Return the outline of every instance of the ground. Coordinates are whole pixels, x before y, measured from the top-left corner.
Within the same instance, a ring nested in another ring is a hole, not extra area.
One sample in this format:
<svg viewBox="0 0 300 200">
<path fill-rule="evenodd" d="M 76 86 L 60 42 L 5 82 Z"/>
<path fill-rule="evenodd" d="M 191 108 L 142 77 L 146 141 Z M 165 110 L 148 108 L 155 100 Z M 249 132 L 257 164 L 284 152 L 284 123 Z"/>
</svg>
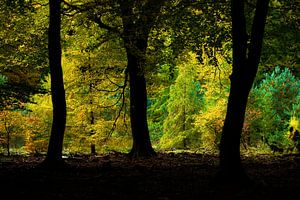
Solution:
<svg viewBox="0 0 300 200">
<path fill-rule="evenodd" d="M 0 179 L 1 183 L 0 190 L 0 198 L 5 200 L 14 199 L 66 200 L 103 199 L 111 199 L 115 200 L 124 199 L 129 199 L 133 200 L 138 199 L 145 200 L 152 199 L 156 200 L 189 199 L 250 199 L 298 199 L 300 194 L 300 155 L 267 155 L 243 156 L 242 160 L 245 168 L 248 174 L 253 180 L 253 184 L 246 187 L 233 187 L 226 185 L 216 185 L 213 180 L 218 168 L 218 159 L 217 155 L 213 155 L 184 153 L 177 154 L 173 153 L 163 154 L 158 154 L 158 157 L 146 159 L 130 159 L 125 155 L 117 153 L 93 156 L 77 156 L 65 158 L 67 165 L 65 169 L 51 171 L 42 169 L 37 167 L 44 157 L 23 157 L 25 156 L 0 157 Z"/>
</svg>

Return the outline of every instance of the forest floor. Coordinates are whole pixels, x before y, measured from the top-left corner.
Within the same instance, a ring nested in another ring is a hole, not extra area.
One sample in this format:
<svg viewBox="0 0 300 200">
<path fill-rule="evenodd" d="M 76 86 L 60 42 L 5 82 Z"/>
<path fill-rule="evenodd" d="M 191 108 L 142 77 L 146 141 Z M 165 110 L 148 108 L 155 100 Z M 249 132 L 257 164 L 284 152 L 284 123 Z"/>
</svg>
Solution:
<svg viewBox="0 0 300 200">
<path fill-rule="evenodd" d="M 8 157 L 0 156 L 0 199 L 6 200 L 13 199 L 25 199 L 56 200 L 69 199 L 73 200 L 96 199 L 110 199 L 117 200 L 128 199 L 132 200 L 139 199 L 143 200 L 147 199 L 164 200 L 181 199 L 185 200 L 192 199 L 273 199 L 298 199 L 300 195 L 300 155 L 267 155 L 243 156 L 242 160 L 245 168 L 248 174 L 253 180 L 253 184 L 246 187 L 231 187 L 227 185 L 217 185 L 213 184 L 214 177 L 218 168 L 218 156 L 214 155 L 184 153 L 174 154 L 176 153 L 160 154 L 156 158 L 142 159 L 131 159 L 122 154 L 114 153 L 113 154 L 90 156 L 77 156 L 65 158 L 68 167 L 63 170 L 50 171 L 36 167 L 43 161 L 44 157 L 32 157 L 16 156 Z"/>
</svg>

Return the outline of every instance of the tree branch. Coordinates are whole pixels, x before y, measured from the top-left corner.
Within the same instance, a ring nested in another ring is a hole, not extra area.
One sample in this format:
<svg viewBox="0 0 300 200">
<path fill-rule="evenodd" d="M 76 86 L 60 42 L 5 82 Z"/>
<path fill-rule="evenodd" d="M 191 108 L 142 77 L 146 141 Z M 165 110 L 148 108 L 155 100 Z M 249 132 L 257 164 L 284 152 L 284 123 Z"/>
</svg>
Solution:
<svg viewBox="0 0 300 200">
<path fill-rule="evenodd" d="M 94 22 L 101 28 L 106 29 L 106 30 L 116 34 L 120 36 L 121 36 L 121 32 L 116 28 L 110 26 L 104 23 L 103 22 L 101 19 L 101 15 L 92 15 L 92 14 L 88 16 L 88 20 L 89 19 Z"/>
<path fill-rule="evenodd" d="M 128 80 L 128 68 L 126 68 L 125 73 L 125 78 L 123 86 L 123 89 L 121 94 L 122 100 L 122 104 L 118 112 L 118 114 L 115 119 L 113 124 L 112 128 L 108 134 L 107 139 L 106 137 L 105 142 L 110 136 L 111 138 L 111 136 L 117 125 L 117 122 L 125 105 L 125 92 Z"/>
</svg>

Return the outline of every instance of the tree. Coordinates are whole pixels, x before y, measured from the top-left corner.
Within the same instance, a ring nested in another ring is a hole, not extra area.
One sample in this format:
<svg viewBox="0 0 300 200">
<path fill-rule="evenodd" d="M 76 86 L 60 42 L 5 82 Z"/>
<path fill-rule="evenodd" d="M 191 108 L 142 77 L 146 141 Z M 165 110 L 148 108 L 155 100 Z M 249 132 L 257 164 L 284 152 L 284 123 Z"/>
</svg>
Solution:
<svg viewBox="0 0 300 200">
<path fill-rule="evenodd" d="M 290 147 L 286 133 L 286 125 L 295 114 L 300 104 L 299 100 L 300 94 L 300 80 L 287 68 L 280 69 L 277 65 L 272 73 L 266 73 L 264 78 L 257 87 L 254 87 L 250 94 L 250 97 L 248 101 L 252 101 L 252 105 L 247 107 L 247 109 L 251 108 L 255 114 L 255 118 L 249 119 L 249 113 L 246 113 L 246 121 L 248 120 L 253 133 L 249 138 L 253 137 L 258 141 L 263 142 L 269 145 L 271 149 L 286 150 Z"/>
<path fill-rule="evenodd" d="M 233 53 L 233 67 L 231 77 L 230 75 L 231 85 L 227 107 L 227 111 L 221 137 L 220 148 L 220 170 L 216 177 L 222 181 L 230 181 L 238 184 L 243 183 L 247 183 L 249 180 L 241 164 L 240 151 L 240 141 L 244 120 L 246 107 L 248 96 L 253 84 L 258 68 L 261 53 L 264 30 L 268 8 L 269 0 L 257 0 L 255 14 L 253 20 L 249 45 L 248 43 L 248 39 L 246 27 L 246 22 L 244 10 L 245 1 L 236 0 L 232 0 L 231 3 L 232 31 Z"/>
<path fill-rule="evenodd" d="M 167 102 L 168 115 L 165 120 L 163 125 L 164 127 L 164 134 L 161 139 L 160 144 L 162 148 L 181 148 L 185 149 L 189 147 L 193 147 L 194 143 L 199 143 L 199 135 L 196 130 L 194 124 L 194 115 L 198 113 L 203 103 L 203 95 L 201 91 L 200 85 L 198 81 L 196 81 L 196 69 L 199 65 L 196 54 L 191 52 L 188 52 L 181 56 L 179 60 L 178 67 L 178 76 L 174 84 L 170 88 L 170 96 Z"/>
<path fill-rule="evenodd" d="M 201 148 L 208 150 L 213 151 L 217 150 L 220 140 L 226 112 L 226 107 L 228 98 L 230 81 L 228 76 L 231 74 L 232 68 L 231 63 L 227 63 L 226 57 L 229 57 L 231 50 L 227 52 L 216 52 L 213 57 L 209 56 L 203 49 L 202 58 L 202 63 L 198 70 L 199 72 L 199 79 L 204 92 L 204 97 L 205 103 L 200 112 L 200 113 L 195 116 L 195 124 L 199 131 L 201 135 Z"/>
<path fill-rule="evenodd" d="M 127 68 L 128 68 L 130 91 L 130 112 L 133 141 L 133 145 L 129 155 L 134 156 L 149 156 L 156 155 L 151 145 L 147 120 L 147 99 L 146 82 L 144 73 L 146 61 L 146 52 L 148 43 L 148 39 L 151 28 L 152 28 L 159 13 L 162 5 L 164 1 L 155 0 L 157 1 L 131 1 L 121 2 L 121 14 L 123 25 L 123 38 L 127 56 L 128 64 Z"/>
<path fill-rule="evenodd" d="M 299 76 L 300 74 L 300 65 L 299 67 L 300 60 L 299 56 L 296 55 L 299 50 L 300 45 L 298 41 L 300 28 L 299 2 L 295 1 L 274 0 L 270 2 L 270 8 L 267 20 L 269 23 L 266 24 L 265 31 L 266 29 L 263 43 L 264 51 L 261 56 L 261 64 L 265 67 L 260 67 L 256 81 L 264 77 L 264 73 L 272 73 L 274 66 L 287 67 L 291 70 L 294 75 Z"/>
<path fill-rule="evenodd" d="M 159 14 L 164 1 L 157 0 L 153 1 L 146 0 L 138 1 L 134 0 L 124 1 L 119 0 L 119 1 L 88 2 L 84 4 L 76 6 L 65 2 L 70 11 L 85 12 L 90 20 L 95 22 L 99 27 L 108 31 L 111 33 L 116 35 L 123 39 L 124 47 L 126 51 L 127 63 L 126 75 L 125 80 L 129 77 L 130 96 L 130 111 L 131 127 L 133 139 L 133 145 L 129 155 L 134 156 L 149 156 L 156 155 L 151 145 L 147 121 L 147 95 L 145 75 L 146 61 L 146 53 L 148 45 L 148 38 L 151 30 L 154 25 Z"/>
<path fill-rule="evenodd" d="M 61 54 L 60 33 L 61 15 L 60 0 L 49 0 L 50 12 L 50 18 L 48 38 L 49 61 L 51 80 L 51 88 L 53 111 L 53 119 L 48 149 L 47 156 L 44 162 L 49 165 L 52 166 L 63 163 L 62 156 L 63 141 L 66 121 L 66 106 L 65 93 L 63 79 L 63 75 L 61 63 Z"/>
</svg>

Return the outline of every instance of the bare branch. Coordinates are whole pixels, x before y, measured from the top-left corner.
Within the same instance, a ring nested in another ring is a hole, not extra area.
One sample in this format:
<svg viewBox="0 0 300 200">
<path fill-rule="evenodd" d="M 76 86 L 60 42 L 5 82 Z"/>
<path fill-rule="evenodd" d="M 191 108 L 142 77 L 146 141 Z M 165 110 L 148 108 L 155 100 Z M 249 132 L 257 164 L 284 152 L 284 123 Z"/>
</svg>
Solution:
<svg viewBox="0 0 300 200">
<path fill-rule="evenodd" d="M 117 125 L 117 122 L 125 105 L 125 92 L 128 80 L 128 70 L 126 67 L 125 74 L 125 78 L 123 86 L 123 89 L 121 94 L 122 100 L 122 104 L 118 112 L 118 114 L 115 119 L 113 124 L 112 128 L 108 134 L 108 136 L 105 141 L 111 136 Z"/>
<path fill-rule="evenodd" d="M 93 88 L 94 89 L 99 92 L 107 92 L 111 93 L 116 92 L 121 88 L 124 86 L 120 87 L 117 87 L 117 88 L 113 90 L 103 89 L 99 89 L 94 86 L 92 86 Z"/>
<path fill-rule="evenodd" d="M 120 88 L 125 87 L 123 86 L 125 85 L 121 86 L 118 84 L 114 82 L 108 77 L 107 72 L 106 74 L 107 69 L 105 69 L 105 75 L 108 80 L 114 85 L 115 85 Z"/>
</svg>

